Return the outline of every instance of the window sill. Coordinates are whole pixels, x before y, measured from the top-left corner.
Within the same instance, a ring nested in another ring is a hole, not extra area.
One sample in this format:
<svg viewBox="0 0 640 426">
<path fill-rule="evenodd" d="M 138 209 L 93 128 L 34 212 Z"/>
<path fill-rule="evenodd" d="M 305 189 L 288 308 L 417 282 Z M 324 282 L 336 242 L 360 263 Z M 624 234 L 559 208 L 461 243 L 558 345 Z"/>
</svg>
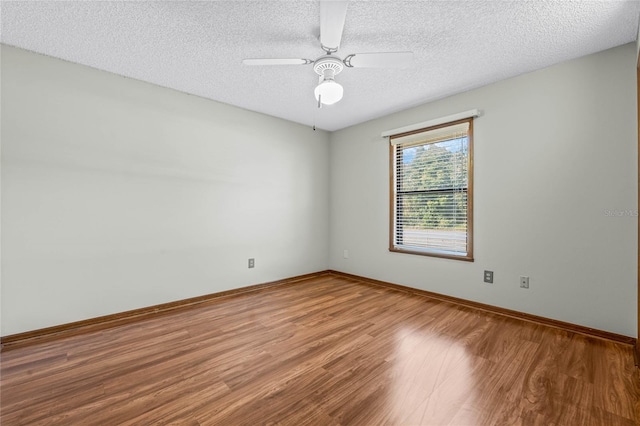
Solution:
<svg viewBox="0 0 640 426">
<path fill-rule="evenodd" d="M 389 250 L 391 252 L 404 254 L 419 255 L 423 256 L 440 258 L 456 260 L 470 262 L 474 262 L 473 254 L 462 255 L 458 255 L 436 252 L 438 251 L 427 251 L 417 250 L 403 249 L 395 247 L 390 247 Z"/>
</svg>

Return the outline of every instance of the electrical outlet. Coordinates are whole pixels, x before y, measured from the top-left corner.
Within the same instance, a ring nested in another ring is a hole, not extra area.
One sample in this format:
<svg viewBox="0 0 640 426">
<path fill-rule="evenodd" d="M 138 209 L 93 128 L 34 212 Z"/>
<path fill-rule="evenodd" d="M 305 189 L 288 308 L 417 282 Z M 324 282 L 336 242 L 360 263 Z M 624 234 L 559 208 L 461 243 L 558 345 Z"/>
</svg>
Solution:
<svg viewBox="0 0 640 426">
<path fill-rule="evenodd" d="M 255 266 L 255 259 L 253 258 L 249 258 L 248 261 L 248 268 L 254 268 Z"/>
<path fill-rule="evenodd" d="M 348 259 L 349 257 L 349 252 L 346 248 L 343 252 L 343 257 L 344 259 Z"/>
<path fill-rule="evenodd" d="M 485 270 L 484 273 L 484 282 L 487 283 L 493 283 L 493 276 L 494 272 L 492 271 Z"/>
<path fill-rule="evenodd" d="M 527 276 L 521 276 L 520 279 L 520 288 L 523 288 L 528 289 L 529 287 L 529 277 Z"/>
</svg>

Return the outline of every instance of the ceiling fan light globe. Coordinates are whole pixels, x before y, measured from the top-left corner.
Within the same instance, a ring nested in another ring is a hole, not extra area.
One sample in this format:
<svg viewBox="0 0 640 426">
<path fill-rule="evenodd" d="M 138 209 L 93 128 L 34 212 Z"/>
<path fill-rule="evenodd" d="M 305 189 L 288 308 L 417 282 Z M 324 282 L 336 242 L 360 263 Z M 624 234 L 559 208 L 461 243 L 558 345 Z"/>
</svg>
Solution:
<svg viewBox="0 0 640 426">
<path fill-rule="evenodd" d="M 333 80 L 324 80 L 315 88 L 314 92 L 316 100 L 320 99 L 321 103 L 327 105 L 331 105 L 336 103 L 342 99 L 343 95 L 343 87 L 339 84 Z"/>
</svg>

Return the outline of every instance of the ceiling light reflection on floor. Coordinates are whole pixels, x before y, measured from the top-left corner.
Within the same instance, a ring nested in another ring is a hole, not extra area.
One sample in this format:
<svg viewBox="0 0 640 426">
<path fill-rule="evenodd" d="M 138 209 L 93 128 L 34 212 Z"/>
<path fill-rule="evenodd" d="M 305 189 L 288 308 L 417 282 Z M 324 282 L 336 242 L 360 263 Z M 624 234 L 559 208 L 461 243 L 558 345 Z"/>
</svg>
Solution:
<svg viewBox="0 0 640 426">
<path fill-rule="evenodd" d="M 389 421 L 396 424 L 428 425 L 447 424 L 474 424 L 470 411 L 463 408 L 472 406 L 474 393 L 479 387 L 474 383 L 470 357 L 465 348 L 453 339 L 428 333 L 412 330 L 402 330 L 396 336 L 395 354 L 387 361 L 393 364 L 393 380 L 389 403 L 394 417 Z"/>
</svg>

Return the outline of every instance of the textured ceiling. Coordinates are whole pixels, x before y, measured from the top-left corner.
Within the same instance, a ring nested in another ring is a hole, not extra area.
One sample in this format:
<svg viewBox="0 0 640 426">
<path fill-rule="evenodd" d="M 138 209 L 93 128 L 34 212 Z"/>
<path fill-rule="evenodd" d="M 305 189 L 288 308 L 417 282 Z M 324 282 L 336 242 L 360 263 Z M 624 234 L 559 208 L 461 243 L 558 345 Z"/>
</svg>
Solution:
<svg viewBox="0 0 640 426">
<path fill-rule="evenodd" d="M 240 62 L 245 58 L 317 58 L 324 53 L 319 47 L 319 3 L 315 1 L 173 1 L 169 2 L 103 1 L 1 1 L 1 39 L 4 43 L 293 121 L 329 130 L 336 130 L 410 107 L 574 58 L 636 40 L 640 1 L 353 1 L 349 3 L 339 56 L 355 53 L 412 50 L 415 56 L 415 65 L 408 69 L 346 69 L 335 79 L 344 86 L 344 99 L 337 104 L 317 110 L 313 90 L 318 80 L 311 66 L 248 67 Z"/>
</svg>

